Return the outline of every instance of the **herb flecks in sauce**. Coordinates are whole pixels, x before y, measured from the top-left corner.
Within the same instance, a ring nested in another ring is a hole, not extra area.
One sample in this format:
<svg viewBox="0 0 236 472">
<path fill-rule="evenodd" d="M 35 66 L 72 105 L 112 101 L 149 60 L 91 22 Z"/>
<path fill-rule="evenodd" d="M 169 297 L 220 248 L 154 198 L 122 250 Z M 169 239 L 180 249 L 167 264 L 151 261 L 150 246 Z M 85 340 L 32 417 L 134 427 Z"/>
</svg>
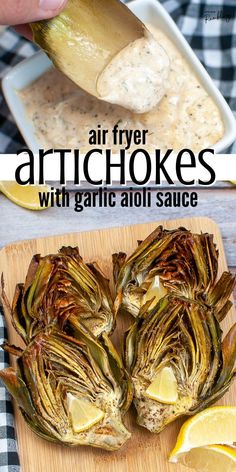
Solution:
<svg viewBox="0 0 236 472">
<path fill-rule="evenodd" d="M 29 120 L 33 122 L 37 138 L 41 146 L 47 148 L 80 148 L 81 152 L 86 152 L 92 147 L 88 143 L 90 129 L 97 129 L 99 123 L 103 128 L 111 130 L 119 121 L 119 128 L 130 130 L 135 129 L 144 130 L 148 129 L 149 133 L 145 149 L 151 153 L 157 148 L 163 151 L 170 149 L 178 150 L 187 147 L 195 151 L 212 146 L 223 136 L 224 127 L 219 111 L 215 103 L 207 93 L 175 46 L 163 33 L 152 28 L 153 33 L 159 42 L 167 52 L 171 63 L 171 69 L 166 86 L 165 95 L 154 110 L 143 115 L 133 114 L 124 108 L 101 101 L 85 93 L 59 72 L 53 69 L 45 74 L 21 93 Z M 114 146 L 112 131 L 107 136 L 107 145 L 102 148 L 111 148 L 113 152 L 118 151 L 121 146 Z M 129 151 L 131 152 L 139 146 L 132 145 Z"/>
</svg>

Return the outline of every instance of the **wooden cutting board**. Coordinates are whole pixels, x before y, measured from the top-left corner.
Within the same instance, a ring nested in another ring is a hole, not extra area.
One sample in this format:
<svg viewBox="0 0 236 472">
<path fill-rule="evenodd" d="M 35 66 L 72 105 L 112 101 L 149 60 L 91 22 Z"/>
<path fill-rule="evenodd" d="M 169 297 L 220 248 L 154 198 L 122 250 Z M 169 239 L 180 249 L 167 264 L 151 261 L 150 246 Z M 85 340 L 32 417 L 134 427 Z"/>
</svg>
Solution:
<svg viewBox="0 0 236 472">
<path fill-rule="evenodd" d="M 142 472 L 187 472 L 193 470 L 167 462 L 167 456 L 174 444 L 182 421 L 177 421 L 168 427 L 159 435 L 153 434 L 136 425 L 134 409 L 129 412 L 125 420 L 128 428 L 132 433 L 131 439 L 119 452 L 108 452 L 87 447 L 79 447 L 72 449 L 50 444 L 34 435 L 25 424 L 17 408 L 15 408 L 15 416 L 21 463 L 23 472 Z M 111 254 L 120 250 L 130 254 L 136 246 L 136 241 L 145 238 L 159 223 L 168 229 L 173 229 L 183 225 L 194 232 L 206 232 L 213 233 L 220 253 L 219 262 L 219 274 L 227 268 L 221 236 L 217 225 L 211 220 L 207 218 L 192 218 L 177 220 L 156 222 L 139 225 L 81 233 L 68 234 L 41 239 L 19 242 L 5 247 L 0 253 L 0 269 L 4 274 L 7 295 L 12 299 L 16 283 L 24 281 L 27 269 L 32 256 L 36 253 L 46 254 L 55 252 L 63 245 L 79 246 L 81 254 L 86 261 L 97 261 L 105 273 L 111 278 Z M 236 383 L 219 403 L 223 404 L 236 405 Z M 7 319 L 9 337 L 10 341 L 19 345 L 20 341 L 13 328 Z M 235 316 L 234 309 L 232 309 L 224 324 L 224 329 L 228 329 Z M 118 338 L 124 330 L 124 320 L 120 319 L 115 335 Z"/>
</svg>

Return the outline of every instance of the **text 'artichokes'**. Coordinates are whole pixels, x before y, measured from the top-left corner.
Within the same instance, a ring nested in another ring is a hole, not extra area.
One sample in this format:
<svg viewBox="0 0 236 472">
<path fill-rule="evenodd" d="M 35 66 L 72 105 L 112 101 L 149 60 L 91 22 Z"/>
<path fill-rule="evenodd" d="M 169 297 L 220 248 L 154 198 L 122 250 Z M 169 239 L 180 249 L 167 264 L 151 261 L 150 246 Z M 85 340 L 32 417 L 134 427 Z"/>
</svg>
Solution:
<svg viewBox="0 0 236 472">
<path fill-rule="evenodd" d="M 126 255 L 122 253 L 113 255 L 115 277 L 117 285 L 117 295 L 115 303 L 116 312 L 121 309 L 137 318 L 126 335 L 125 351 L 126 365 L 131 374 L 134 387 L 134 401 L 138 415 L 138 423 L 153 432 L 159 432 L 168 424 L 180 416 L 193 414 L 219 399 L 227 390 L 236 373 L 234 366 L 236 355 L 236 323 L 232 327 L 223 340 L 220 322 L 224 319 L 232 305 L 229 299 L 235 284 L 235 277 L 225 271 L 217 282 L 218 264 L 218 254 L 211 234 L 193 234 L 183 228 L 171 231 L 158 227 L 147 239 L 140 243 L 136 250 L 126 261 Z"/>
</svg>

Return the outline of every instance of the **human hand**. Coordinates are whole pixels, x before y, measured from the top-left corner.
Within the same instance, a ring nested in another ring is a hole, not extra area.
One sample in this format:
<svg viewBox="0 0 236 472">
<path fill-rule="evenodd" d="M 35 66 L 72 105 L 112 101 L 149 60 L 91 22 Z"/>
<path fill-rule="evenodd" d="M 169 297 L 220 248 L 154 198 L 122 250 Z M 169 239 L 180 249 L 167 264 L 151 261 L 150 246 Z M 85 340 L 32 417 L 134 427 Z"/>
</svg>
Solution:
<svg viewBox="0 0 236 472">
<path fill-rule="evenodd" d="M 28 23 L 36 21 L 53 17 L 57 15 L 64 7 L 68 0 L 5 0 L 7 1 L 0 0 L 0 24 L 5 25 L 12 25 L 16 26 L 16 30 L 21 34 L 25 35 L 28 39 L 32 39 L 32 33 Z"/>
</svg>

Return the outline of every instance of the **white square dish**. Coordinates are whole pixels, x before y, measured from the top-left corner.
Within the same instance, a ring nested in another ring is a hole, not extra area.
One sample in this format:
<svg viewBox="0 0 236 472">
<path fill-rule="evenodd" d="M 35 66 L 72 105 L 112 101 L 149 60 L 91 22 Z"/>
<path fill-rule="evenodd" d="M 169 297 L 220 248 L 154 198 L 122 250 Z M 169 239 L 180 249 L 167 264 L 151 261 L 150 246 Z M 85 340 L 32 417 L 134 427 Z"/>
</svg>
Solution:
<svg viewBox="0 0 236 472">
<path fill-rule="evenodd" d="M 154 0 L 134 0 L 127 5 L 143 22 L 152 24 L 162 30 L 178 48 L 207 92 L 215 102 L 221 114 L 224 125 L 224 135 L 213 147 L 216 153 L 222 153 L 233 143 L 236 138 L 236 123 L 233 114 L 225 100 L 202 65 L 170 16 L 158 1 Z M 3 79 L 2 84 L 3 92 L 9 107 L 20 131 L 24 138 L 29 148 L 36 152 L 41 146 L 37 139 L 33 125 L 27 117 L 25 112 L 24 105 L 18 92 L 26 87 L 31 83 L 38 78 L 50 68 L 51 62 L 44 52 L 39 52 L 14 67 Z"/>
</svg>

